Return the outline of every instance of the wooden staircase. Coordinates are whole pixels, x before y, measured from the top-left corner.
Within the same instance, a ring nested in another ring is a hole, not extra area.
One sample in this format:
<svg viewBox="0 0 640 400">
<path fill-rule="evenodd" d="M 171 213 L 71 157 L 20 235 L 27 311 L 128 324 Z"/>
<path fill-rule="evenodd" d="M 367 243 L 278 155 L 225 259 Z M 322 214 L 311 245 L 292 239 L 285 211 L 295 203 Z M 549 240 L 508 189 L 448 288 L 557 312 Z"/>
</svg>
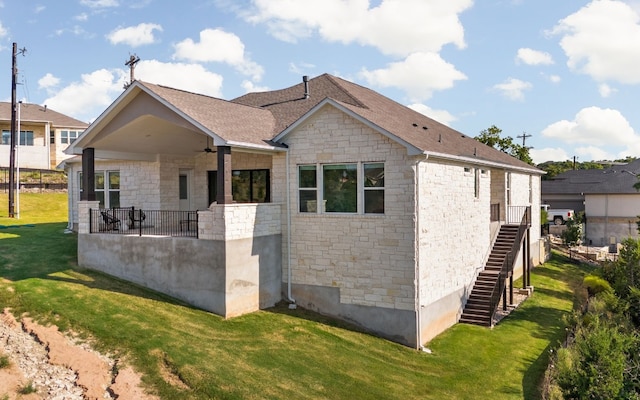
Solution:
<svg viewBox="0 0 640 400">
<path fill-rule="evenodd" d="M 484 326 L 492 326 L 492 318 L 498 303 L 503 288 L 508 275 L 504 272 L 503 267 L 510 251 L 514 248 L 514 244 L 518 239 L 519 225 L 502 225 L 499 232 L 487 261 L 484 270 L 479 273 L 469 298 L 467 302 L 459 322 Z M 508 265 L 509 270 L 512 270 L 512 265 Z M 507 261 L 513 263 L 514 259 Z"/>
</svg>

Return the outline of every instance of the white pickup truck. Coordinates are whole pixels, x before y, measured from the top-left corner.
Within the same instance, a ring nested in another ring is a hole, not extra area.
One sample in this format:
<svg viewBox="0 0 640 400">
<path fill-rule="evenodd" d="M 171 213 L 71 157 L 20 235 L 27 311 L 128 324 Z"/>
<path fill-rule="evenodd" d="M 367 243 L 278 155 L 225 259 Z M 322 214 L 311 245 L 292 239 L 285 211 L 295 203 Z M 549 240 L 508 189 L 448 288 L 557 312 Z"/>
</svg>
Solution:
<svg viewBox="0 0 640 400">
<path fill-rule="evenodd" d="M 570 209 L 551 209 L 549 205 L 545 204 L 541 204 L 541 208 L 547 212 L 547 221 L 552 222 L 556 225 L 561 225 L 565 224 L 567 220 L 571 219 L 574 215 L 574 210 Z"/>
</svg>

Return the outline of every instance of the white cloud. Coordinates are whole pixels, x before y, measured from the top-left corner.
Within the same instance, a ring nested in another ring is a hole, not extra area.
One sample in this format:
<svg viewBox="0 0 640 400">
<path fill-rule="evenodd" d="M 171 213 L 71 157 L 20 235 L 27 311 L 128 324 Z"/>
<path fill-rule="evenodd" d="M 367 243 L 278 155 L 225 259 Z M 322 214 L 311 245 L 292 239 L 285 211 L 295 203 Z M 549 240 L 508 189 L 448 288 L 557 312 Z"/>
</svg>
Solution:
<svg viewBox="0 0 640 400">
<path fill-rule="evenodd" d="M 524 100 L 524 90 L 530 90 L 533 86 L 531 83 L 517 79 L 513 78 L 508 78 L 505 82 L 498 84 L 494 85 L 493 88 L 498 91 L 504 96 L 511 100 L 520 101 Z"/>
<path fill-rule="evenodd" d="M 640 43 L 640 15 L 629 5 L 621 1 L 609 0 L 595 0 L 561 21 L 554 28 L 552 33 L 562 35 L 560 44 L 568 58 L 567 64 L 571 70 L 591 76 L 595 81 L 606 81 L 610 80 L 628 84 L 640 84 L 640 69 L 636 66 L 640 65 L 640 47 L 636 44 Z"/>
<path fill-rule="evenodd" d="M 291 72 L 295 74 L 296 75 L 304 75 L 307 73 L 304 71 L 315 69 L 316 66 L 314 64 L 306 63 L 295 63 L 291 62 L 290 64 L 289 62 L 289 72 Z"/>
<path fill-rule="evenodd" d="M 190 37 L 174 45 L 175 51 L 173 55 L 174 59 L 191 61 L 192 62 L 220 62 L 229 64 L 245 75 L 251 76 L 254 81 L 260 81 L 264 73 L 264 68 L 251 60 L 249 56 L 245 53 L 245 47 L 239 37 L 232 33 L 228 33 L 221 29 L 206 29 L 200 32 L 200 42 L 194 42 Z"/>
<path fill-rule="evenodd" d="M 436 110 L 426 105 L 419 103 L 416 103 L 406 106 L 441 123 L 445 125 L 450 126 L 451 122 L 455 121 L 457 118 L 445 110 Z"/>
<path fill-rule="evenodd" d="M 105 69 L 101 69 L 88 74 L 83 74 L 80 82 L 74 82 L 63 88 L 54 95 L 44 101 L 44 104 L 61 113 L 69 115 L 81 120 L 90 121 L 99 115 L 113 100 L 122 90 L 122 80 L 124 76 L 124 70 L 109 71 Z"/>
<path fill-rule="evenodd" d="M 311 36 L 315 33 L 329 42 L 352 43 L 374 47 L 384 53 L 404 57 L 415 52 L 438 52 L 445 44 L 453 44 L 460 48 L 465 48 L 464 30 L 458 15 L 472 6 L 473 0 L 426 1 L 422 0 L 383 0 L 375 7 L 369 8 L 370 2 L 365 0 L 316 0 L 310 1 L 274 0 L 254 0 L 254 9 L 243 16 L 251 23 L 265 23 L 273 36 L 283 41 L 294 42 Z"/>
<path fill-rule="evenodd" d="M 403 61 L 390 63 L 387 68 L 370 71 L 365 68 L 359 73 L 370 85 L 380 87 L 395 87 L 403 89 L 413 101 L 417 102 L 429 99 L 434 91 L 451 88 L 457 80 L 464 80 L 468 78 L 451 64 L 445 61 L 437 53 L 415 53 L 410 55 Z"/>
<path fill-rule="evenodd" d="M 184 90 L 216 97 L 222 97 L 222 90 L 223 77 L 207 70 L 202 66 L 198 64 L 170 63 L 165 63 L 155 60 L 142 60 L 136 67 L 135 74 L 135 78 L 152 83 L 159 84 Z"/>
<path fill-rule="evenodd" d="M 43 88 L 44 89 L 49 90 L 56 87 L 60 83 L 60 79 L 56 77 L 50 73 L 47 73 L 47 74 L 38 80 L 38 84 L 39 88 Z"/>
<path fill-rule="evenodd" d="M 619 157 L 614 154 L 609 152 L 601 147 L 595 146 L 584 146 L 575 148 L 575 153 L 578 158 L 582 160 L 613 160 Z"/>
<path fill-rule="evenodd" d="M 119 4 L 118 0 L 81 0 L 79 4 L 92 8 L 100 8 L 115 7 L 119 6 Z"/>
<path fill-rule="evenodd" d="M 42 5 L 39 5 L 35 7 L 34 11 L 35 13 L 39 13 L 45 10 L 46 8 L 46 7 Z"/>
<path fill-rule="evenodd" d="M 106 35 L 106 38 L 113 44 L 126 44 L 133 47 L 137 47 L 143 45 L 155 43 L 154 31 L 162 32 L 163 29 L 161 25 L 150 23 L 140 23 L 139 25 L 123 28 L 118 28 Z"/>
<path fill-rule="evenodd" d="M 554 64 L 552 56 L 548 53 L 527 48 L 520 48 L 517 53 L 516 60 L 517 63 L 521 62 L 528 65 L 549 65 Z"/>
<path fill-rule="evenodd" d="M 83 22 L 88 20 L 88 18 L 89 18 L 87 13 L 82 13 L 72 18 L 74 19 L 78 21 L 79 21 Z"/>
<path fill-rule="evenodd" d="M 553 83 L 559 83 L 561 81 L 561 77 L 557 75 L 551 75 L 550 77 L 549 75 L 549 80 Z"/>
<path fill-rule="evenodd" d="M 618 110 L 610 109 L 604 109 L 597 107 L 588 107 L 582 109 L 578 112 L 573 120 L 562 120 L 554 123 L 548 126 L 542 131 L 542 135 L 547 138 L 558 139 L 570 144 L 576 148 L 582 146 L 586 150 L 588 146 L 601 147 L 603 146 L 632 147 L 640 146 L 640 136 L 636 133 L 627 120 Z"/>
<path fill-rule="evenodd" d="M 608 97 L 612 94 L 618 91 L 617 90 L 617 89 L 610 87 L 610 85 L 606 84 L 603 83 L 598 86 L 598 89 L 600 94 L 603 98 L 607 98 Z"/>
<path fill-rule="evenodd" d="M 0 22 L 0 38 L 1 38 L 5 37 L 8 33 L 7 29 L 2 26 L 2 22 Z"/>
<path fill-rule="evenodd" d="M 530 156 L 535 164 L 539 164 L 548 161 L 564 161 L 570 158 L 567 154 L 565 150 L 561 148 L 543 148 L 541 149 L 533 148 L 529 150 Z"/>
<path fill-rule="evenodd" d="M 255 92 L 262 92 L 270 90 L 269 87 L 265 86 L 258 86 L 253 83 L 253 82 L 246 80 L 244 80 L 241 85 L 241 86 L 245 91 L 246 93 Z"/>
</svg>

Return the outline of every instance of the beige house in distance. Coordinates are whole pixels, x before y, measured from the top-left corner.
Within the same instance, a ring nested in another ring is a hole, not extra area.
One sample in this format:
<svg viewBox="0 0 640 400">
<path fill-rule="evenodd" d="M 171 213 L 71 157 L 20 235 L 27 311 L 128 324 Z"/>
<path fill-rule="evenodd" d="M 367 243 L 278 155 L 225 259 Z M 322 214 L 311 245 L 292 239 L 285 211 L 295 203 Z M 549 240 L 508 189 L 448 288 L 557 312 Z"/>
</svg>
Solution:
<svg viewBox="0 0 640 400">
<path fill-rule="evenodd" d="M 66 151 L 75 157 L 64 162 L 69 178 L 69 226 L 78 232 L 78 264 L 152 288 L 228 318 L 270 307 L 282 301 L 353 323 L 379 336 L 417 348 L 461 319 L 488 325 L 506 286 L 513 286 L 513 278 L 524 274 L 526 284 L 531 266 L 538 263 L 539 229 L 530 229 L 531 221 L 539 221 L 541 171 L 391 100 L 374 91 L 327 73 L 281 90 L 249 94 L 228 101 L 135 80 Z"/>
<path fill-rule="evenodd" d="M 19 151 L 19 164 L 20 168 L 45 169 L 54 169 L 64 160 L 70 157 L 63 152 L 86 128 L 89 124 L 57 112 L 44 106 L 27 103 L 19 103 L 20 132 Z M 0 143 L 0 167 L 9 167 L 11 129 L 11 102 L 0 102 L 0 129 L 2 136 Z"/>
</svg>

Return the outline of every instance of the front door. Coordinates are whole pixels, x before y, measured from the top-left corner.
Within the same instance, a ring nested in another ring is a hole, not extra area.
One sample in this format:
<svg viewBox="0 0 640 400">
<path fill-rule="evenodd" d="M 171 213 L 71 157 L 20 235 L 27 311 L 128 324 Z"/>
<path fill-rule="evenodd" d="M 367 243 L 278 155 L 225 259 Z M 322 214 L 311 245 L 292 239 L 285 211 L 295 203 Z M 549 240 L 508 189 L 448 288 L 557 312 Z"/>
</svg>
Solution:
<svg viewBox="0 0 640 400">
<path fill-rule="evenodd" d="M 186 170 L 180 170 L 179 175 L 179 207 L 180 211 L 187 211 L 191 210 L 191 175 L 190 171 Z"/>
</svg>

